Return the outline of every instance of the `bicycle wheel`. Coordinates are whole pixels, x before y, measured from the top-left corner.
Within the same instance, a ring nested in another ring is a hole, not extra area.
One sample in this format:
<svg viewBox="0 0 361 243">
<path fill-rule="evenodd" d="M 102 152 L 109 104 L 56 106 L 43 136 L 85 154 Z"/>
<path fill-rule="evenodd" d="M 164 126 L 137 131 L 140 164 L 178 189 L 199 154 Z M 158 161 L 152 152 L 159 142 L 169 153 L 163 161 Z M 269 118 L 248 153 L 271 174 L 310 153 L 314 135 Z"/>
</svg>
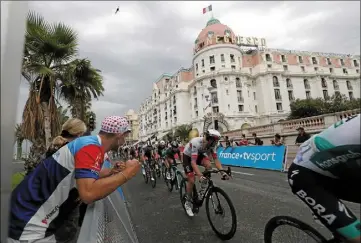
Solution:
<svg viewBox="0 0 361 243">
<path fill-rule="evenodd" d="M 186 199 L 186 190 L 187 178 L 183 178 L 180 184 L 180 190 L 179 188 L 180 198 L 181 204 L 185 212 L 184 204 Z"/>
<path fill-rule="evenodd" d="M 169 192 L 172 192 L 174 183 L 173 183 L 172 179 L 168 179 L 166 176 L 168 172 L 169 173 L 171 178 L 172 178 L 172 174 L 170 173 L 173 173 L 171 169 L 169 168 L 168 170 L 166 167 L 165 175 L 166 173 L 165 178 L 165 182 L 167 186 Z"/>
<path fill-rule="evenodd" d="M 321 234 L 312 227 L 305 223 L 295 218 L 287 216 L 276 216 L 268 221 L 265 227 L 264 238 L 264 243 L 272 243 L 277 242 L 281 243 L 285 242 L 311 242 L 308 240 L 313 239 L 317 243 L 326 243 L 327 241 Z M 285 226 L 285 225 L 297 230 L 307 238 L 296 239 L 296 233 L 292 232 L 288 235 L 293 237 L 291 238 L 286 236 L 286 232 L 280 232 L 280 237 L 278 238 L 274 236 L 275 230 L 281 226 Z"/>
<path fill-rule="evenodd" d="M 156 173 L 155 168 L 151 168 L 151 182 L 152 188 L 155 188 L 156 184 Z"/>
<path fill-rule="evenodd" d="M 229 197 L 221 188 L 217 187 L 213 187 L 208 193 L 206 197 L 206 211 L 207 217 L 212 229 L 220 239 L 224 240 L 228 240 L 230 239 L 235 235 L 237 227 L 237 218 L 235 209 L 233 204 L 230 198 Z M 220 205 L 219 196 L 220 194 L 226 201 L 229 207 L 231 214 L 231 226 L 228 232 L 223 232 L 225 233 L 220 232 L 215 226 L 210 216 L 210 200 L 212 200 L 212 207 L 216 215 L 220 215 L 224 217 L 225 215 L 224 207 Z M 216 200 L 216 202 L 213 201 Z"/>
<path fill-rule="evenodd" d="M 181 182 L 184 178 L 181 172 L 176 169 L 175 171 L 176 173 L 175 182 L 176 190 L 179 190 L 180 188 L 180 184 Z"/>
<path fill-rule="evenodd" d="M 144 173 L 143 175 L 144 181 L 147 185 L 148 183 L 149 175 L 149 171 L 147 167 L 148 166 L 144 166 L 145 175 Z"/>
</svg>

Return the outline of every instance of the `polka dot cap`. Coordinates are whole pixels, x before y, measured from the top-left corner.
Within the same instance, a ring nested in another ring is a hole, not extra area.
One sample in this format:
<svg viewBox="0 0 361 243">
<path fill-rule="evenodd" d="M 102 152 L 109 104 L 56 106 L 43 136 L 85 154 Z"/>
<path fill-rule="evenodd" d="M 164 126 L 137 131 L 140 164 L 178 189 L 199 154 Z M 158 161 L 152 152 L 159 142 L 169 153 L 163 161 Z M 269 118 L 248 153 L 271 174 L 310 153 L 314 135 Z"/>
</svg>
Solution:
<svg viewBox="0 0 361 243">
<path fill-rule="evenodd" d="M 130 131 L 131 131 L 129 124 L 126 118 L 118 116 L 108 116 L 102 121 L 100 130 L 107 133 L 124 133 Z"/>
</svg>

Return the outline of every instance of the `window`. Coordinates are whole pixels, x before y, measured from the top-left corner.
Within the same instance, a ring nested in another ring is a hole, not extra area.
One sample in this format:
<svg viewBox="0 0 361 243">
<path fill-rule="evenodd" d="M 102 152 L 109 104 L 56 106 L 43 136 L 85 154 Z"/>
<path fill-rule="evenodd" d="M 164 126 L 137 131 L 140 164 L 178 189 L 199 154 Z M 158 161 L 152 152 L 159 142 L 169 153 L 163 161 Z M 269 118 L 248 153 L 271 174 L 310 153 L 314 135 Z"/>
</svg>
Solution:
<svg viewBox="0 0 361 243">
<path fill-rule="evenodd" d="M 333 73 L 334 72 L 333 68 L 329 68 L 330 73 Z"/>
<path fill-rule="evenodd" d="M 351 82 L 347 80 L 346 83 L 348 91 L 349 90 L 353 90 L 353 88 Z"/>
<path fill-rule="evenodd" d="M 279 87 L 279 85 L 278 78 L 275 76 L 273 76 L 273 86 L 275 87 Z"/>
<path fill-rule="evenodd" d="M 215 71 L 215 67 L 210 67 L 210 71 Z"/>
<path fill-rule="evenodd" d="M 282 107 L 282 103 L 276 103 L 277 111 L 282 111 L 283 110 Z"/>
<path fill-rule="evenodd" d="M 268 62 L 272 61 L 270 54 L 266 54 L 265 56 L 266 58 L 267 63 Z"/>
<path fill-rule="evenodd" d="M 213 112 L 216 113 L 220 112 L 219 111 L 219 107 L 218 106 L 214 106 L 213 108 Z"/>
<path fill-rule="evenodd" d="M 218 98 L 217 93 L 211 93 L 211 99 L 213 104 L 218 104 Z"/>
<path fill-rule="evenodd" d="M 224 54 L 221 54 L 221 62 L 225 62 L 225 59 Z"/>
<path fill-rule="evenodd" d="M 201 62 L 202 65 L 200 66 L 204 67 L 204 59 L 202 59 Z"/>
<path fill-rule="evenodd" d="M 196 65 L 196 71 L 198 71 L 198 62 Z"/>
<path fill-rule="evenodd" d="M 321 85 L 323 88 L 327 88 L 327 83 L 325 79 L 323 78 L 321 78 Z"/>
<path fill-rule="evenodd" d="M 236 81 L 236 86 L 237 88 L 241 88 L 242 86 L 241 87 L 241 82 L 239 78 L 237 76 Z"/>
<path fill-rule="evenodd" d="M 301 71 L 304 72 L 305 72 L 305 67 L 303 66 L 301 66 Z"/>
<path fill-rule="evenodd" d="M 232 54 L 230 54 L 230 57 L 231 63 L 234 63 L 235 61 L 234 55 Z"/>
<path fill-rule="evenodd" d="M 214 64 L 215 63 L 215 59 L 213 54 L 212 56 L 209 57 L 210 64 Z"/>
<path fill-rule="evenodd" d="M 258 112 L 258 108 L 256 104 L 255 106 L 255 112 L 257 113 Z"/>
<path fill-rule="evenodd" d="M 332 65 L 332 63 L 330 59 L 331 58 L 327 58 L 327 63 L 328 65 Z"/>
<path fill-rule="evenodd" d="M 323 96 L 325 100 L 328 100 L 329 99 L 328 90 L 323 90 Z"/>
<path fill-rule="evenodd" d="M 311 92 L 310 91 L 306 91 L 306 98 L 309 99 L 311 98 Z"/>
<path fill-rule="evenodd" d="M 211 87 L 216 88 L 217 88 L 217 83 L 215 79 L 211 79 L 213 80 L 210 80 L 210 83 Z"/>
<path fill-rule="evenodd" d="M 354 96 L 352 91 L 350 91 L 349 94 L 349 98 L 350 100 L 354 99 Z"/>
<path fill-rule="evenodd" d="M 288 66 L 287 65 L 283 65 L 283 69 L 284 71 L 288 71 Z"/>
<path fill-rule="evenodd" d="M 295 98 L 294 99 L 293 91 L 292 90 L 288 90 L 288 93 L 289 101 L 293 101 Z"/>
<path fill-rule="evenodd" d="M 231 65 L 231 69 L 234 70 L 236 69 L 236 66 L 235 65 Z"/>
<path fill-rule="evenodd" d="M 228 104 L 228 110 L 230 110 L 230 104 Z"/>
<path fill-rule="evenodd" d="M 253 99 L 256 100 L 256 92 L 253 92 Z"/>
<path fill-rule="evenodd" d="M 339 86 L 337 80 L 333 80 L 333 86 L 335 90 L 339 90 Z"/>
<path fill-rule="evenodd" d="M 343 68 L 343 72 L 344 74 L 348 74 L 347 69 L 345 68 Z"/>
<path fill-rule="evenodd" d="M 238 110 L 239 112 L 243 112 L 244 110 L 244 106 L 242 105 L 238 105 Z"/>
<path fill-rule="evenodd" d="M 304 79 L 304 85 L 305 89 L 310 89 L 310 85 L 308 80 L 306 79 Z"/>
<path fill-rule="evenodd" d="M 318 67 L 314 67 L 314 71 L 318 71 Z"/>
<path fill-rule="evenodd" d="M 298 56 L 298 59 L 299 63 L 303 63 L 303 57 L 302 56 Z"/>
<path fill-rule="evenodd" d="M 227 88 L 226 93 L 228 96 L 229 94 L 229 92 Z"/>
<path fill-rule="evenodd" d="M 277 100 L 282 100 L 281 94 L 279 89 L 275 89 L 274 92 L 276 101 Z"/>
<path fill-rule="evenodd" d="M 198 111 L 195 111 L 195 114 L 197 118 L 198 116 Z"/>
<path fill-rule="evenodd" d="M 359 67 L 359 62 L 358 64 L 357 60 L 353 60 L 353 63 L 355 67 Z"/>
<path fill-rule="evenodd" d="M 281 58 L 282 62 L 286 62 L 286 58 L 285 55 L 281 55 Z"/>
<path fill-rule="evenodd" d="M 356 73 L 359 73 L 359 69 L 356 69 Z"/>
<path fill-rule="evenodd" d="M 316 57 L 312 57 L 312 63 L 315 65 L 319 64 L 318 63 Z"/>
<path fill-rule="evenodd" d="M 288 88 L 292 88 L 293 86 L 291 80 L 292 79 L 287 78 L 286 80 L 286 84 Z"/>
<path fill-rule="evenodd" d="M 269 68 L 272 68 L 272 64 L 267 64 L 268 69 Z"/>
<path fill-rule="evenodd" d="M 340 62 L 341 66 L 344 66 L 345 64 L 343 59 L 340 59 Z"/>
</svg>

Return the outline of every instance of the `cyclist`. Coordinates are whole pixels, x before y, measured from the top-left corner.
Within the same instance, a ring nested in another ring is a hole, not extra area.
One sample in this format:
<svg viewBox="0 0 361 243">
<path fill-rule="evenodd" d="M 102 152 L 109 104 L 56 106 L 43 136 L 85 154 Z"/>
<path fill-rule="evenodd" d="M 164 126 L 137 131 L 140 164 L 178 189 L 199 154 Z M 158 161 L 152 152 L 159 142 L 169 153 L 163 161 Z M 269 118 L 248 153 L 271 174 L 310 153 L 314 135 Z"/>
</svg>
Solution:
<svg viewBox="0 0 361 243">
<path fill-rule="evenodd" d="M 149 162 L 147 161 L 151 161 L 154 158 L 153 147 L 152 143 L 149 139 L 147 142 L 147 143 L 143 149 L 143 164 L 142 169 L 144 176 L 145 174 L 144 166 Z M 151 179 L 152 180 L 154 180 L 153 176 Z"/>
<path fill-rule="evenodd" d="M 360 137 L 360 114 L 339 121 L 322 132 L 313 136 L 301 145 L 295 159 L 289 169 L 288 178 L 293 193 L 299 197 L 313 212 L 316 217 L 333 233 L 345 238 L 346 242 L 356 243 L 360 243 L 360 222 L 357 218 L 345 204 L 341 200 L 350 201 L 356 203 L 361 203 L 361 195 L 359 186 L 361 181 L 361 160 Z"/>
<path fill-rule="evenodd" d="M 200 182 L 206 179 L 200 171 L 197 165 L 202 165 L 208 170 L 212 168 L 210 161 L 210 156 L 212 156 L 216 167 L 221 170 L 222 166 L 219 160 L 218 160 L 215 148 L 221 136 L 217 130 L 211 129 L 203 133 L 203 137 L 196 137 L 191 139 L 186 145 L 183 152 L 183 164 L 185 173 L 188 177 L 188 181 L 186 189 L 187 193 L 186 201 L 184 205 L 187 213 L 190 217 L 194 216 L 192 209 L 191 199 L 192 197 L 192 192 L 195 181 L 195 176 L 198 176 Z M 224 171 L 222 174 L 223 179 L 229 179 L 228 175 Z"/>
<path fill-rule="evenodd" d="M 166 177 L 169 181 L 171 179 L 170 174 L 168 168 L 169 170 L 170 165 L 174 164 L 172 163 L 176 164 L 175 155 L 176 154 L 178 154 L 178 157 L 181 161 L 181 154 L 180 152 L 178 143 L 175 141 L 174 141 L 170 144 L 171 146 L 171 147 L 166 149 L 165 152 L 165 162 L 164 162 L 167 169 Z"/>
</svg>

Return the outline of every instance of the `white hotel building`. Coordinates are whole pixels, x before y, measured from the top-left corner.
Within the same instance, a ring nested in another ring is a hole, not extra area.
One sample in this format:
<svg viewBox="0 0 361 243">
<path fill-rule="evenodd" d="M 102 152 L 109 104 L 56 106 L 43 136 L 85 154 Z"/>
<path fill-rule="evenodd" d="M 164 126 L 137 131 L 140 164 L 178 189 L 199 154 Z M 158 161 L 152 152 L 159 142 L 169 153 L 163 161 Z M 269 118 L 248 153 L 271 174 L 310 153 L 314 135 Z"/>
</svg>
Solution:
<svg viewBox="0 0 361 243">
<path fill-rule="evenodd" d="M 321 97 L 326 99 L 338 92 L 345 95 L 351 99 L 360 97 L 360 56 L 329 53 L 316 53 L 301 51 L 285 50 L 265 48 L 265 39 L 249 38 L 244 38 L 237 37 L 229 27 L 212 17 L 195 40 L 194 53 L 191 67 L 187 69 L 181 68 L 173 75 L 163 74 L 153 85 L 151 94 L 142 104 L 139 109 L 139 136 L 142 141 L 152 135 L 162 137 L 182 124 L 191 124 L 200 131 L 212 127 L 217 119 L 220 132 L 225 131 L 272 123 L 286 118 L 290 111 L 290 103 L 295 99 L 301 99 Z M 253 44 L 263 48 L 249 48 L 245 50 L 244 44 Z"/>
</svg>

